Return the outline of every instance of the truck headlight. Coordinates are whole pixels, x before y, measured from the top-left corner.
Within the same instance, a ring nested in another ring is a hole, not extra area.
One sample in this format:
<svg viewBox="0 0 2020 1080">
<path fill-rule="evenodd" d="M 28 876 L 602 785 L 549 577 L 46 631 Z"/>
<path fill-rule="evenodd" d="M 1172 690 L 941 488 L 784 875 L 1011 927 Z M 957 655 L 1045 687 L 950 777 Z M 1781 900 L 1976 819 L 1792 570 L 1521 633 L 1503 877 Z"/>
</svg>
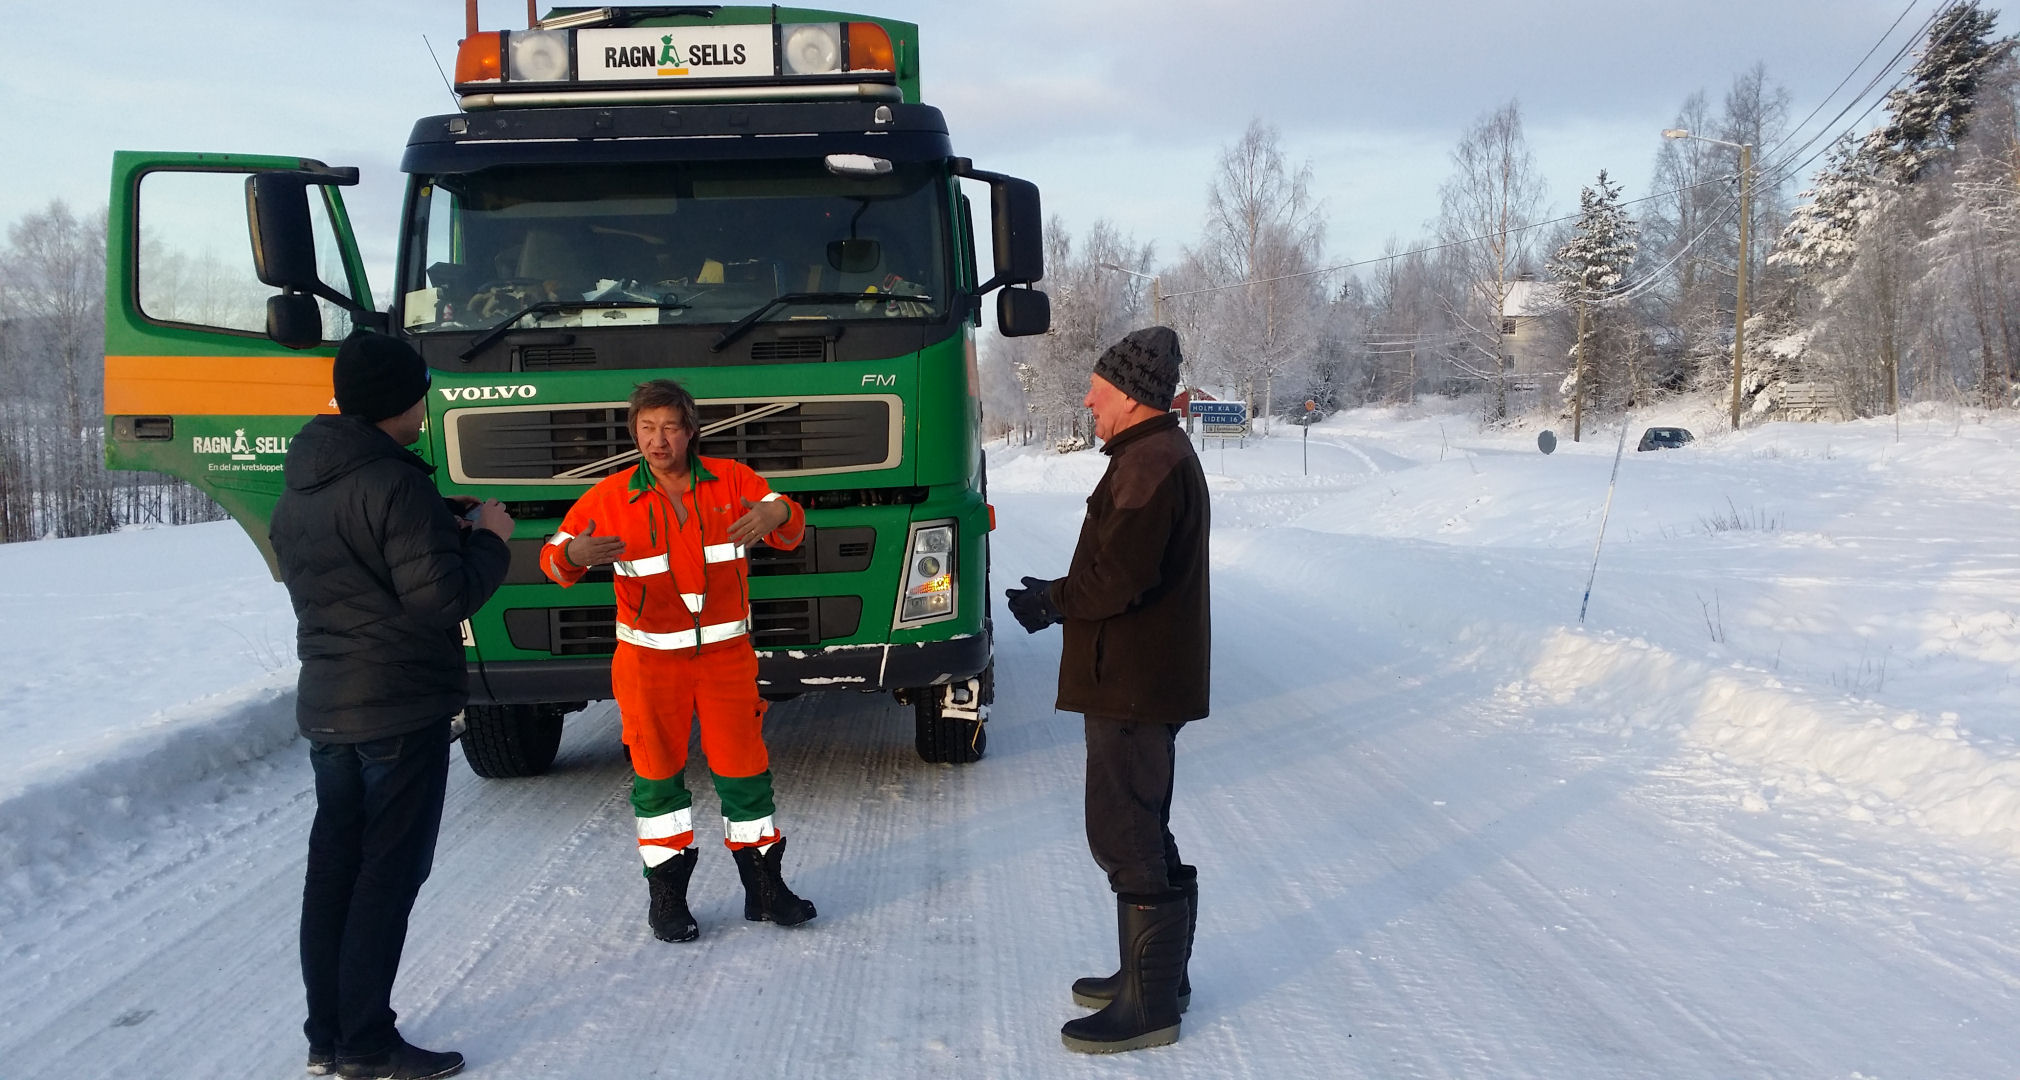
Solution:
<svg viewBox="0 0 2020 1080">
<path fill-rule="evenodd" d="M 911 626 L 952 618 L 955 613 L 955 575 L 953 566 L 956 526 L 951 522 L 914 524 L 907 545 L 907 563 L 896 622 L 901 626 Z"/>
</svg>

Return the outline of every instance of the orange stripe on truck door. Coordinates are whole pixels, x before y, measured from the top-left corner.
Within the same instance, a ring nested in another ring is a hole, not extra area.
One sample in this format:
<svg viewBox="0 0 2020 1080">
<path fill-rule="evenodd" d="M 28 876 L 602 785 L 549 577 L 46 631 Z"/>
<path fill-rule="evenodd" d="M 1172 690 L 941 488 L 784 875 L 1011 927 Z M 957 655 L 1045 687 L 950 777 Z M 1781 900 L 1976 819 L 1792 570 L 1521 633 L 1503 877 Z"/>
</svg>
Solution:
<svg viewBox="0 0 2020 1080">
<path fill-rule="evenodd" d="M 332 412 L 331 357 L 310 355 L 278 356 L 110 356 L 105 357 L 104 406 L 107 415 L 277 415 L 296 416 Z"/>
</svg>

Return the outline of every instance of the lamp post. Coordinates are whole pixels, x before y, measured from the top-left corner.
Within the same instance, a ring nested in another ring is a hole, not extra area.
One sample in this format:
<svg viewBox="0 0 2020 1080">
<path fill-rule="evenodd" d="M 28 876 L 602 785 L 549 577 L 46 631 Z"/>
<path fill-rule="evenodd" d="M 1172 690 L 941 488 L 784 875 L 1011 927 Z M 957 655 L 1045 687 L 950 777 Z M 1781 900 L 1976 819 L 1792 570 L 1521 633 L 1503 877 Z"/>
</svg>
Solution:
<svg viewBox="0 0 2020 1080">
<path fill-rule="evenodd" d="M 1750 143 L 1738 143 L 1696 135 L 1685 129 L 1665 129 L 1662 134 L 1667 139 L 1689 139 L 1737 149 L 1739 153 L 1739 207 L 1740 219 L 1736 273 L 1735 339 L 1733 356 L 1730 413 L 1731 426 L 1735 431 L 1739 428 L 1744 334 L 1744 326 L 1747 316 L 1747 273 L 1749 256 L 1752 147 Z"/>
</svg>

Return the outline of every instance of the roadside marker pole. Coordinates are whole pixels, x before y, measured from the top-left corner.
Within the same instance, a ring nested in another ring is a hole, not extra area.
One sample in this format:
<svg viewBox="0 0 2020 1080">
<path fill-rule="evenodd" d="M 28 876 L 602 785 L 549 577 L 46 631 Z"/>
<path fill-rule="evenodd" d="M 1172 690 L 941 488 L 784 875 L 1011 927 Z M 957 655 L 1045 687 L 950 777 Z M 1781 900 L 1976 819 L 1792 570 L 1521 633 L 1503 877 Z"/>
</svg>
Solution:
<svg viewBox="0 0 2020 1080">
<path fill-rule="evenodd" d="M 1604 504 L 1598 538 L 1595 542 L 1595 548 L 1591 567 L 1581 604 L 1579 619 L 1580 625 L 1584 623 L 1594 581 L 1604 535 L 1614 491 L 1628 427 L 1628 416 L 1622 415 L 1621 431 Z"/>
</svg>

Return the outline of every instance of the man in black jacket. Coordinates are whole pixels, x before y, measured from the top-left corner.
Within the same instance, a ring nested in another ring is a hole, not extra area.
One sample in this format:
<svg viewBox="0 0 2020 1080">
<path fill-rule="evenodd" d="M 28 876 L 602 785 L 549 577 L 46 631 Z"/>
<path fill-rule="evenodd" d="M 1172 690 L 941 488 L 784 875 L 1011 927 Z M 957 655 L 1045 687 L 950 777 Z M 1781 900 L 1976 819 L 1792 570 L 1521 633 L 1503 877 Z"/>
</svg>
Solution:
<svg viewBox="0 0 2020 1080">
<path fill-rule="evenodd" d="M 504 581 L 513 521 L 498 501 L 457 500 L 458 510 L 475 511 L 476 522 L 462 521 L 432 484 L 433 467 L 405 448 L 418 440 L 426 415 L 427 368 L 413 348 L 391 336 L 360 332 L 345 341 L 334 360 L 333 379 L 339 415 L 316 416 L 291 442 L 284 466 L 285 489 L 272 516 L 270 536 L 298 621 L 298 726 L 309 743 L 317 794 L 303 898 L 300 951 L 307 996 L 310 1073 L 405 1080 L 450 1076 L 463 1067 L 461 1054 L 421 1050 L 399 1036 L 390 999 L 412 905 L 431 867 L 443 807 L 452 719 L 468 701 L 460 626 Z"/>
<path fill-rule="evenodd" d="M 1007 591 L 1012 612 L 1029 632 L 1064 623 L 1056 708 L 1084 713 L 1087 746 L 1086 825 L 1090 848 L 1118 899 L 1120 968 L 1112 977 L 1079 979 L 1072 988 L 1075 1002 L 1101 1011 L 1067 1023 L 1061 1033 L 1066 1047 L 1085 1052 L 1114 1052 L 1175 1042 L 1190 990 L 1186 969 L 1197 912 L 1197 868 L 1182 863 L 1169 827 L 1176 733 L 1183 724 L 1207 715 L 1210 660 L 1208 549 L 1210 507 L 1204 476 L 1190 442 L 1170 412 L 1180 361 L 1179 340 L 1170 328 L 1153 327 L 1132 332 L 1098 358 L 1086 400 L 1110 463 L 1091 497 L 1067 577 L 1051 581 L 1025 577 L 1024 588 Z"/>
</svg>

